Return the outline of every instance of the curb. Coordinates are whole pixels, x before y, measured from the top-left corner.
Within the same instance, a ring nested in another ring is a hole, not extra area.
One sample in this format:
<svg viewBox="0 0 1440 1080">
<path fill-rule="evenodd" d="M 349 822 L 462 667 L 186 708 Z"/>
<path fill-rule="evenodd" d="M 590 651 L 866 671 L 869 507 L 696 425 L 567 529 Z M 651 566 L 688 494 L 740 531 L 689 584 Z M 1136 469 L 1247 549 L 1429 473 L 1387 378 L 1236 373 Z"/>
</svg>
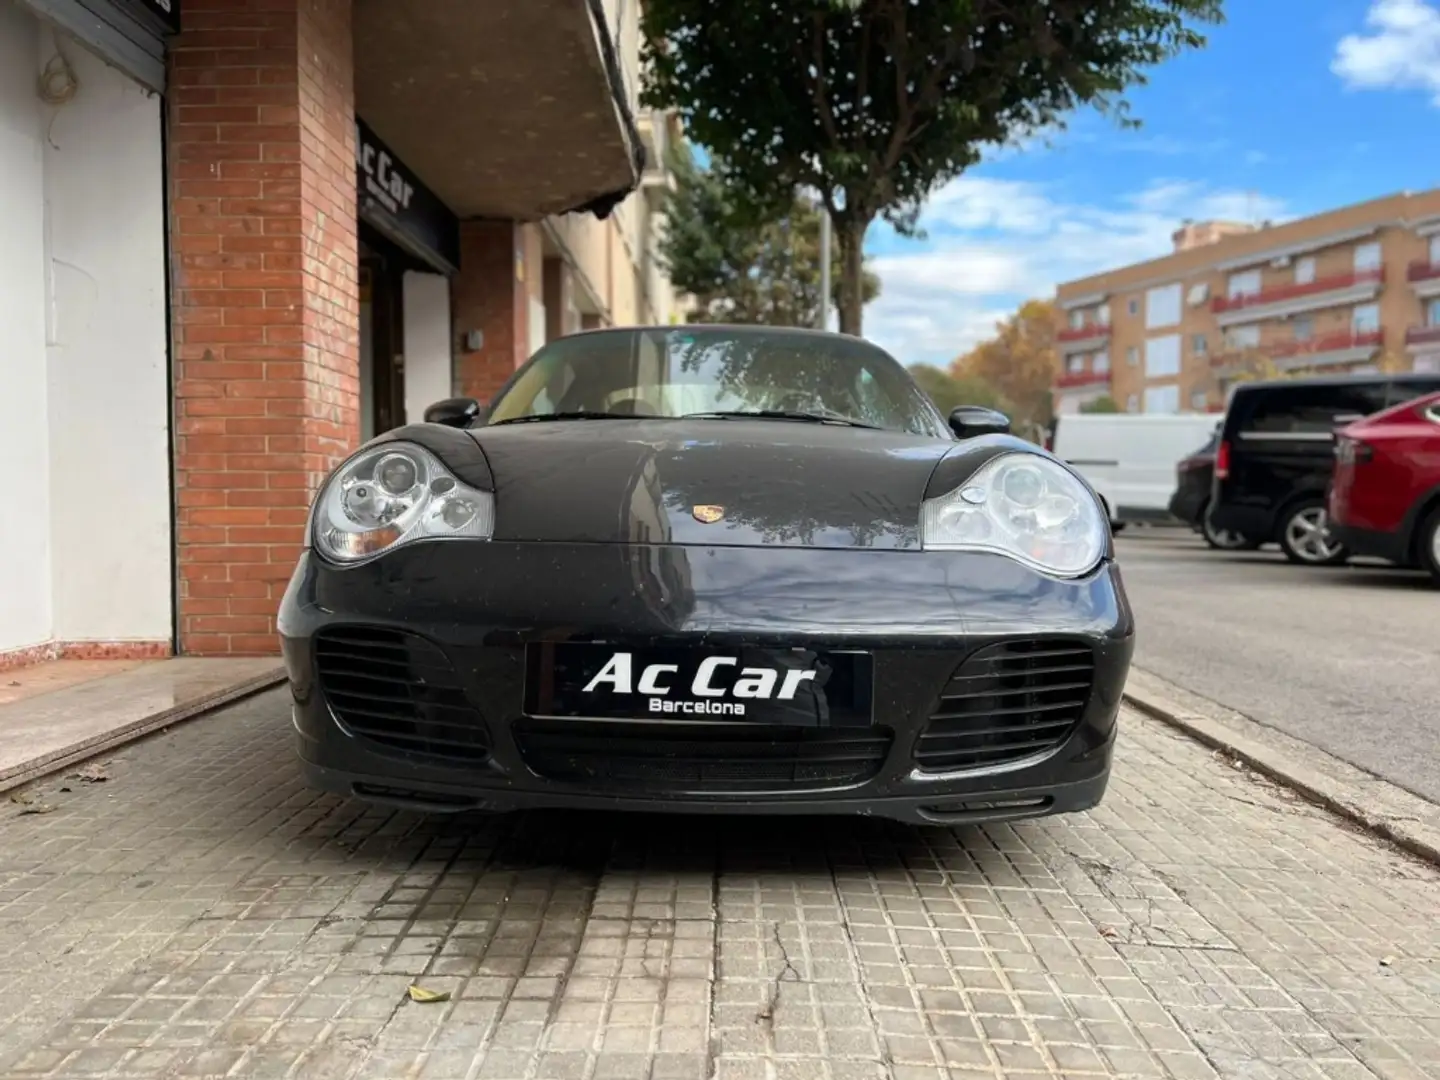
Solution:
<svg viewBox="0 0 1440 1080">
<path fill-rule="evenodd" d="M 30 761 L 0 779 L 0 794 L 20 788 L 97 756 L 111 751 L 181 722 L 197 718 L 209 712 L 269 689 L 283 682 L 287 676 L 282 665 L 272 670 L 182 702 L 172 707 Z"/>
<path fill-rule="evenodd" d="M 1150 673 L 1133 668 L 1122 697 L 1125 703 L 1208 747 L 1222 753 L 1345 820 L 1427 862 L 1440 866 L 1440 806 L 1299 740 L 1176 686 Z"/>
</svg>

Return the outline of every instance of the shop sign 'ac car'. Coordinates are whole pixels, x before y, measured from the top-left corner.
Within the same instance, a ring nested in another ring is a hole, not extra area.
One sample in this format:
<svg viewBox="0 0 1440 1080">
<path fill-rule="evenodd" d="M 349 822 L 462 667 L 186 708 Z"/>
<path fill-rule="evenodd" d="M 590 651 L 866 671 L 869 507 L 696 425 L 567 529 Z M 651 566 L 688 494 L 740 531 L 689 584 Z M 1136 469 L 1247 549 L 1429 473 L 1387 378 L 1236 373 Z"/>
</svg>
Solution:
<svg viewBox="0 0 1440 1080">
<path fill-rule="evenodd" d="M 962 405 L 946 421 L 895 358 L 862 339 L 808 330 L 709 326 L 605 330 L 560 337 L 541 348 L 486 405 L 460 398 L 434 404 L 424 420 L 377 436 L 336 467 L 321 487 L 279 617 L 303 770 L 317 788 L 431 812 L 559 807 L 735 813 L 862 813 L 918 823 L 965 822 L 1078 811 L 1100 803 L 1109 779 L 1120 699 L 1135 633 L 1102 505 L 1088 484 L 1046 450 L 1011 435 L 1004 415 Z"/>
</svg>

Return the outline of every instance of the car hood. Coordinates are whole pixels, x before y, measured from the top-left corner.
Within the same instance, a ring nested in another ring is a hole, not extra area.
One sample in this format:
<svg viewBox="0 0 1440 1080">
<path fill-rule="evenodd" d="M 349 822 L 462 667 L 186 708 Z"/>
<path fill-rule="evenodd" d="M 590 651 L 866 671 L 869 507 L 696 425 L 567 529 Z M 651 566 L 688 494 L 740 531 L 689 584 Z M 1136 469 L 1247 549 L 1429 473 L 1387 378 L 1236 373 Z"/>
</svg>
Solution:
<svg viewBox="0 0 1440 1080">
<path fill-rule="evenodd" d="M 819 548 L 919 548 L 919 511 L 927 482 L 938 461 L 956 445 L 951 439 L 783 420 L 699 419 L 604 419 L 514 424 L 470 430 L 488 461 L 496 488 L 496 540 L 701 545 L 756 545 Z"/>
</svg>

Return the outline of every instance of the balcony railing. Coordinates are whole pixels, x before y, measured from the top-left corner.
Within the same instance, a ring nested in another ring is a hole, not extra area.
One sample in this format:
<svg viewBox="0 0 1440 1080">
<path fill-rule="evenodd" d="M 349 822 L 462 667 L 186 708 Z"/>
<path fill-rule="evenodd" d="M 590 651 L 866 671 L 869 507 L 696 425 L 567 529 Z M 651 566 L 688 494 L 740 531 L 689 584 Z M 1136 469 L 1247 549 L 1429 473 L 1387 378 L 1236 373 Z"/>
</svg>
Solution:
<svg viewBox="0 0 1440 1080">
<path fill-rule="evenodd" d="M 1346 330 L 1307 339 L 1294 339 L 1257 346 L 1250 346 L 1248 350 L 1276 360 L 1307 354 L 1319 354 L 1352 349 L 1380 346 L 1383 342 L 1383 332 L 1379 330 L 1358 332 Z M 1212 357 L 1211 364 L 1215 367 L 1225 367 L 1234 363 L 1237 357 L 1248 349 L 1231 347 Z"/>
<path fill-rule="evenodd" d="M 1070 342 L 1107 336 L 1110 332 L 1110 328 L 1107 324 L 1095 323 L 1086 323 L 1078 327 L 1064 327 L 1057 335 L 1057 340 L 1061 342 Z"/>
<path fill-rule="evenodd" d="M 1440 277 L 1440 262 L 1436 262 L 1429 259 L 1422 259 L 1411 262 L 1407 268 L 1407 281 L 1414 282 L 1428 280 Z"/>
<path fill-rule="evenodd" d="M 1109 372 L 1099 372 L 1087 371 L 1061 374 L 1055 379 L 1054 386 L 1058 389 L 1070 389 L 1085 386 L 1104 384 L 1108 385 L 1110 380 Z"/>
<path fill-rule="evenodd" d="M 1271 304 L 1345 289 L 1360 285 L 1382 283 L 1384 274 L 1383 267 L 1318 278 L 1306 283 L 1295 283 L 1264 289 L 1259 292 L 1232 297 L 1216 297 L 1211 301 L 1212 312 L 1220 313 Z"/>
<path fill-rule="evenodd" d="M 1406 334 L 1406 345 L 1429 344 L 1435 344 L 1440 343 L 1440 325 L 1429 325 L 1425 326 L 1416 326 L 1408 328 Z"/>
</svg>

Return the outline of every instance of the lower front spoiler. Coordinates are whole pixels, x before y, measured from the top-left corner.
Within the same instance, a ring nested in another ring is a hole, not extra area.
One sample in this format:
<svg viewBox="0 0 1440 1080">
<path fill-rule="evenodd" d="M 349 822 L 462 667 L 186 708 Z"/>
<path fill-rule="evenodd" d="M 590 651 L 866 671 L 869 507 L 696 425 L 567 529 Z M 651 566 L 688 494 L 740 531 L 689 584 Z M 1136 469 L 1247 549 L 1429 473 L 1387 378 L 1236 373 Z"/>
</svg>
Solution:
<svg viewBox="0 0 1440 1080">
<path fill-rule="evenodd" d="M 509 812 L 545 809 L 711 815 L 866 816 L 919 825 L 953 826 L 1019 820 L 1088 810 L 1101 803 L 1111 774 L 1108 758 L 1102 771 L 1082 780 L 1028 788 L 977 791 L 971 794 L 939 793 L 874 796 L 817 793 L 812 797 L 729 799 L 675 796 L 631 797 L 542 790 L 487 789 L 480 793 L 472 786 L 452 786 L 427 780 L 421 786 L 395 777 L 367 776 L 320 766 L 301 753 L 301 765 L 308 784 L 321 790 L 382 805 L 424 813 Z"/>
</svg>

